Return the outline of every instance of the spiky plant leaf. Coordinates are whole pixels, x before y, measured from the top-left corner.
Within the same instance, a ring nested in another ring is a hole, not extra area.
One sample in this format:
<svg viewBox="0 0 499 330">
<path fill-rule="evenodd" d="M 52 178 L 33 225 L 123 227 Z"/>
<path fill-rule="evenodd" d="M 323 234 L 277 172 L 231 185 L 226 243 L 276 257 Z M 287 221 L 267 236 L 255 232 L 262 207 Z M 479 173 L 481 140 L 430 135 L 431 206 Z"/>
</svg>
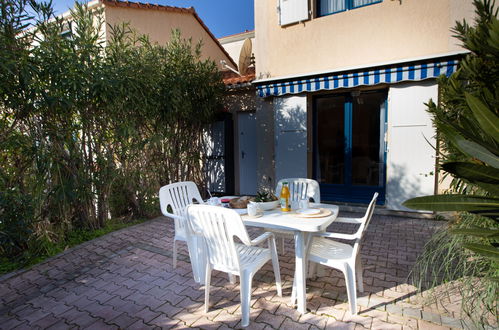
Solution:
<svg viewBox="0 0 499 330">
<path fill-rule="evenodd" d="M 476 182 L 475 185 L 476 185 L 485 191 L 494 196 L 499 196 L 499 185 L 497 184 L 491 184 L 479 182 Z"/>
<path fill-rule="evenodd" d="M 478 122 L 482 127 L 484 132 L 488 135 L 492 137 L 499 144 L 499 118 L 489 109 L 487 105 L 483 103 L 480 99 L 468 93 L 465 94 L 467 103 L 471 110 L 472 110 L 473 114 Z"/>
<path fill-rule="evenodd" d="M 491 238 L 498 238 L 499 236 L 499 229 L 483 228 L 461 228 L 459 229 L 453 229 L 449 231 L 453 234 L 464 235 L 469 235 L 477 237 L 493 239 Z"/>
<path fill-rule="evenodd" d="M 462 246 L 480 255 L 492 260 L 496 262 L 499 262 L 499 249 L 493 246 L 489 245 L 480 244 L 474 243 L 467 243 L 469 244 L 465 244 Z"/>
<path fill-rule="evenodd" d="M 499 184 L 499 169 L 487 166 L 476 164 L 464 162 L 452 162 L 443 164 L 442 167 L 445 171 L 466 179 L 471 182 L 477 182 L 495 184 Z"/>
<path fill-rule="evenodd" d="M 413 198 L 406 201 L 402 204 L 406 207 L 419 210 L 440 211 L 483 211 L 499 209 L 499 199 L 479 196 L 461 195 L 456 194 L 454 195 L 441 195 L 425 196 Z"/>
<path fill-rule="evenodd" d="M 458 147 L 466 154 L 470 156 L 478 159 L 487 164 L 496 168 L 499 168 L 499 158 L 484 147 L 476 143 L 462 138 L 458 138 L 455 142 Z"/>
</svg>

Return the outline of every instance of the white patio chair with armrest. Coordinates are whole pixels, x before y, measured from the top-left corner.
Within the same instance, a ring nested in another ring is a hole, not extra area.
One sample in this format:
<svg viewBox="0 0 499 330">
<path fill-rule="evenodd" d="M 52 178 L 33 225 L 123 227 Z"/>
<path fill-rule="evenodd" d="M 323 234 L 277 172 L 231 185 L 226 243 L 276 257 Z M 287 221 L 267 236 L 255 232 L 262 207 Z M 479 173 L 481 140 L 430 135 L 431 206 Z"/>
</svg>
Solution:
<svg viewBox="0 0 499 330">
<path fill-rule="evenodd" d="M 211 275 L 211 270 L 218 270 L 230 274 L 240 276 L 240 285 L 242 320 L 242 327 L 249 326 L 249 311 L 250 307 L 252 279 L 255 273 L 268 261 L 272 260 L 278 295 L 282 297 L 282 291 L 280 273 L 274 235 L 268 231 L 251 241 L 245 226 L 239 214 L 233 210 L 209 205 L 190 205 L 187 211 L 192 232 L 203 236 L 205 243 L 207 255 L 205 285 L 205 313 L 209 308 L 209 298 Z M 256 246 L 266 241 L 268 242 L 268 248 Z M 243 243 L 233 241 L 236 237 Z"/>
<path fill-rule="evenodd" d="M 176 268 L 177 260 L 177 241 L 183 241 L 187 242 L 187 225 L 186 210 L 188 205 L 195 203 L 204 204 L 198 189 L 195 183 L 190 181 L 174 183 L 161 187 L 159 193 L 161 211 L 163 215 L 174 219 L 175 231 L 173 245 L 173 268 Z M 169 212 L 168 207 L 170 207 L 173 213 Z"/>
<path fill-rule="evenodd" d="M 309 254 L 308 255 L 308 260 L 316 263 L 340 270 L 344 273 L 351 315 L 357 314 L 356 293 L 357 290 L 356 279 L 360 293 L 364 291 L 363 283 L 361 259 L 360 254 L 360 243 L 364 233 L 372 217 L 378 195 L 376 191 L 366 211 L 365 215 L 361 218 L 337 218 L 334 222 L 340 222 L 356 224 L 360 226 L 354 234 L 329 233 L 329 232 L 315 234 L 312 240 Z M 353 245 L 338 242 L 329 238 L 355 241 Z"/>
<path fill-rule="evenodd" d="M 302 199 L 312 199 L 314 203 L 320 203 L 320 188 L 319 184 L 316 180 L 304 178 L 288 178 L 279 180 L 275 191 L 275 195 L 279 197 L 282 187 L 284 182 L 288 182 L 289 186 L 290 194 L 290 201 L 299 201 Z M 280 248 L 282 253 L 284 253 L 284 239 L 288 238 L 293 240 L 293 233 L 289 231 L 272 229 L 267 231 L 272 231 L 280 243 Z"/>
</svg>

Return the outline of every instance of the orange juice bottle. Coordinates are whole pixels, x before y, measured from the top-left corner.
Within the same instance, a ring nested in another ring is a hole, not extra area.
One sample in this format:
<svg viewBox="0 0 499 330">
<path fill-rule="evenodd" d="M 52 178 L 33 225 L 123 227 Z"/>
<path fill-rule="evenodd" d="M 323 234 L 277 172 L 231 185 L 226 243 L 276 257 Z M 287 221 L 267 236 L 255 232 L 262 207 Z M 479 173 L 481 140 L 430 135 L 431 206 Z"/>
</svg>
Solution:
<svg viewBox="0 0 499 330">
<path fill-rule="evenodd" d="M 283 182 L 283 185 L 280 194 L 280 199 L 281 211 L 286 212 L 287 212 L 291 211 L 290 202 L 290 193 L 288 185 L 288 182 Z"/>
</svg>

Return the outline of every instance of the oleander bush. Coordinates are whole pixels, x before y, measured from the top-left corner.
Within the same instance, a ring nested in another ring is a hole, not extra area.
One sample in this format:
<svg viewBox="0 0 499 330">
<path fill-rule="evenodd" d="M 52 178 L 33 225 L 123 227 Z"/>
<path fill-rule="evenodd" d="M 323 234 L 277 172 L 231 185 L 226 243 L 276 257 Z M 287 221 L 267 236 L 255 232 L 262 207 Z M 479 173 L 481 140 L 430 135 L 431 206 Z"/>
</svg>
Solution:
<svg viewBox="0 0 499 330">
<path fill-rule="evenodd" d="M 17 260 L 45 253 L 52 243 L 62 242 L 75 230 L 95 230 L 104 227 L 110 218 L 134 219 L 158 214 L 157 193 L 161 185 L 180 180 L 192 180 L 202 186 L 206 181 L 203 171 L 204 131 L 220 108 L 223 85 L 215 63 L 200 57 L 202 45 L 182 38 L 180 31 L 172 31 L 171 41 L 165 45 L 154 44 L 145 36 L 137 34 L 126 24 L 109 27 L 112 37 L 104 44 L 102 12 L 77 3 L 72 13 L 72 34 L 64 33 L 69 23 L 55 17 L 50 3 L 38 3 L 32 0 L 0 0 L 0 259 Z"/>
</svg>

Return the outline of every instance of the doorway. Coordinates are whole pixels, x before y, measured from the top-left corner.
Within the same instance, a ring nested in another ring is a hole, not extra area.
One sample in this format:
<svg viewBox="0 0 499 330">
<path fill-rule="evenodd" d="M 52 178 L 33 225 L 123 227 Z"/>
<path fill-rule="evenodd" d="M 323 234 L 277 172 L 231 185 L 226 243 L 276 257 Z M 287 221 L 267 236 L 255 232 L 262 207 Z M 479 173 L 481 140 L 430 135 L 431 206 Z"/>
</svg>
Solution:
<svg viewBox="0 0 499 330">
<path fill-rule="evenodd" d="M 256 195 L 257 189 L 257 173 L 256 138 L 256 112 L 237 112 L 238 128 L 238 147 L 239 155 L 238 153 L 239 175 L 239 194 L 244 195 Z"/>
<path fill-rule="evenodd" d="M 379 192 L 378 204 L 384 204 L 385 194 L 386 124 L 386 110 L 387 91 L 356 91 L 349 93 L 314 97 L 313 108 L 313 176 L 321 185 L 321 200 L 360 203 L 368 203 L 371 199 L 374 192 Z"/>
</svg>

